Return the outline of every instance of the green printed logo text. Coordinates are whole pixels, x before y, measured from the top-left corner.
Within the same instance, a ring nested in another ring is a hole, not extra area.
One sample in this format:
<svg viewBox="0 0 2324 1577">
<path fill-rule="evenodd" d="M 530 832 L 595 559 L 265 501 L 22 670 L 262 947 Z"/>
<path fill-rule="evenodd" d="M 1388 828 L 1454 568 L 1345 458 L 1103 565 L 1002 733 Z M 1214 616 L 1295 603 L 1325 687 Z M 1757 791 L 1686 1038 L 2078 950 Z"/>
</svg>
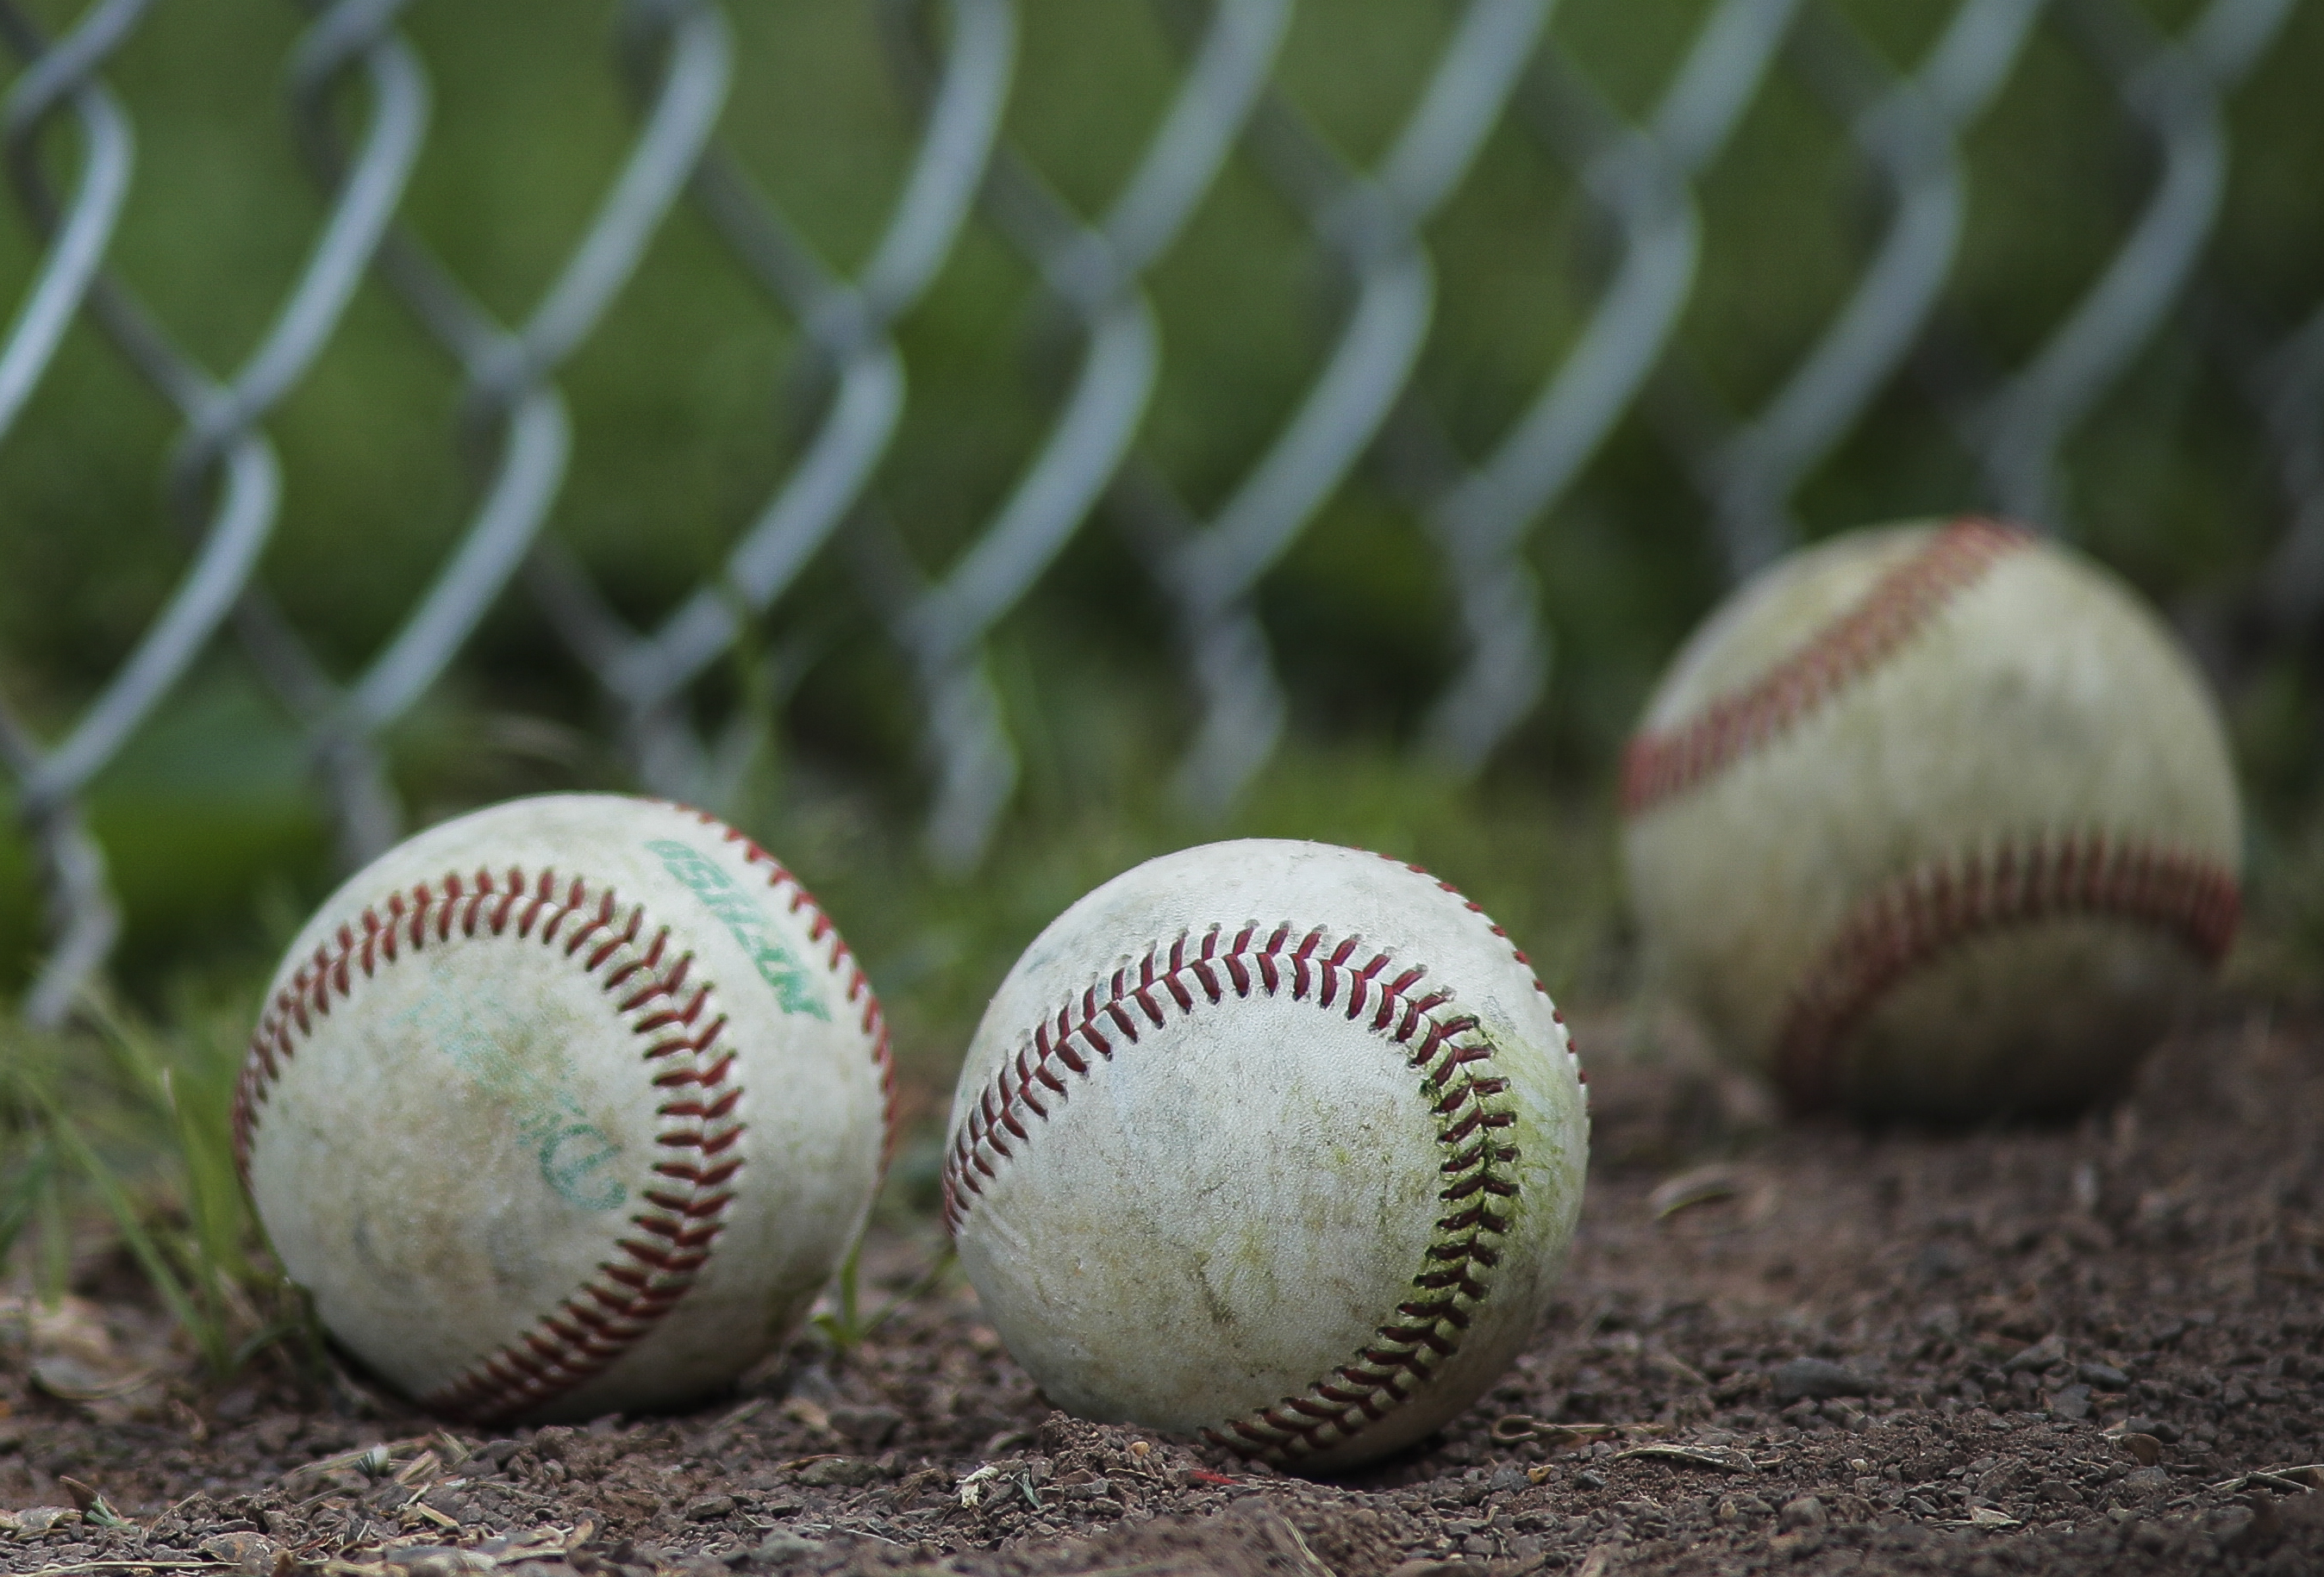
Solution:
<svg viewBox="0 0 2324 1577">
<path fill-rule="evenodd" d="M 773 938 L 768 914 L 724 869 L 687 844 L 672 840 L 651 840 L 645 846 L 661 859 L 670 875 L 695 894 L 724 926 L 751 959 L 761 977 L 775 991 L 781 1011 L 828 1021 L 830 1014 L 814 990 L 810 973 Z"/>
</svg>

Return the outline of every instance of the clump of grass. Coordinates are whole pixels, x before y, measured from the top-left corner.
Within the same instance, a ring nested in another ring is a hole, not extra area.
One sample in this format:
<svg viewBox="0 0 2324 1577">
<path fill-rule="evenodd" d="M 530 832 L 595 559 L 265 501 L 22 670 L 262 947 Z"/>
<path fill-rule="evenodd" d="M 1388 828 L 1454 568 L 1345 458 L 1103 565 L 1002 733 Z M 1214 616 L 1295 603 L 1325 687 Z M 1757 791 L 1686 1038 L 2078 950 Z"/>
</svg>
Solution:
<svg viewBox="0 0 2324 1577">
<path fill-rule="evenodd" d="M 180 1325 L 212 1381 L 233 1376 L 259 1353 L 313 1328 L 303 1297 L 273 1266 L 243 1191 L 232 1155 L 229 1114 L 239 1055 L 239 1016 L 227 1009 L 180 1003 L 160 1030 L 101 990 L 87 994 L 72 1026 L 50 1033 L 0 1016 L 0 1261 L 22 1264 L 41 1300 L 53 1305 L 69 1290 L 75 1263 L 108 1238 L 133 1261 L 158 1302 Z"/>
<path fill-rule="evenodd" d="M 860 1263 L 862 1246 L 860 1239 L 838 1271 L 828 1296 L 828 1307 L 813 1315 L 811 1325 L 842 1357 L 851 1353 L 881 1330 L 901 1308 L 934 1291 L 956 1261 L 956 1252 L 947 1242 L 929 1268 L 912 1284 L 894 1295 L 876 1311 L 866 1316 L 860 1297 Z"/>
</svg>

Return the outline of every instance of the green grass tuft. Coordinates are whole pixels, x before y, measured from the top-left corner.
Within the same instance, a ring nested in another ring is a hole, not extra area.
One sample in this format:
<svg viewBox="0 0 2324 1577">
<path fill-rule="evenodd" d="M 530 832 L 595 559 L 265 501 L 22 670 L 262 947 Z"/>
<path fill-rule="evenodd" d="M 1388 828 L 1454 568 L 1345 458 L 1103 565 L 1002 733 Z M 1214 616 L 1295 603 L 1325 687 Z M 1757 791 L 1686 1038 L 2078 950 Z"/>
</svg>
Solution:
<svg viewBox="0 0 2324 1577">
<path fill-rule="evenodd" d="M 223 1381 L 272 1345 L 313 1328 L 304 1297 L 281 1275 L 266 1251 L 235 1172 L 228 1115 L 243 1034 L 235 1008 L 180 1004 L 166 1029 L 149 1022 L 105 992 L 92 992 L 73 1027 L 54 1033 L 31 1030 L 9 1016 L 0 1029 L 0 1259 L 15 1250 L 39 1298 L 52 1305 L 69 1290 L 76 1270 L 115 1250 L 125 1254 L 189 1341 L 208 1379 Z"/>
</svg>

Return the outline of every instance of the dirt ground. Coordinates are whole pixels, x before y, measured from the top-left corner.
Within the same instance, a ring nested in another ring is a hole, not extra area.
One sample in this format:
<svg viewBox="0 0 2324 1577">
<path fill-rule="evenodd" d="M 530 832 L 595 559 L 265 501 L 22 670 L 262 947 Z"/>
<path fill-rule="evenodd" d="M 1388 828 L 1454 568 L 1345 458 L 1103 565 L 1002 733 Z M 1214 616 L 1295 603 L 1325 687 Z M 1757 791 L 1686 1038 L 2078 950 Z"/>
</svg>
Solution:
<svg viewBox="0 0 2324 1577">
<path fill-rule="evenodd" d="M 59 1313 L 17 1308 L 0 1353 L 0 1572 L 238 1570 L 256 1577 L 601 1577 L 779 1572 L 1450 1574 L 1828 1572 L 2315 1572 L 2324 1567 L 2324 1026 L 2227 1008 L 2164 1049 L 2128 1101 L 2073 1128 L 1935 1135 L 1774 1125 L 1733 1083 L 1659 1064 L 1597 1063 L 1591 1193 L 1564 1288 L 1533 1347 L 1489 1397 L 1418 1453 L 1339 1482 L 1287 1479 L 1181 1440 L 1073 1421 L 1044 1407 L 954 1277 L 847 1355 L 807 1338 L 730 1398 L 693 1414 L 481 1435 L 410 1414 L 337 1374 L 314 1383 L 264 1372 L 218 1391 L 194 1383 L 153 1311 L 107 1297 L 103 1267 Z M 867 1257 L 874 1283 L 910 1285 L 936 1251 L 933 1227 L 881 1233 Z"/>
</svg>

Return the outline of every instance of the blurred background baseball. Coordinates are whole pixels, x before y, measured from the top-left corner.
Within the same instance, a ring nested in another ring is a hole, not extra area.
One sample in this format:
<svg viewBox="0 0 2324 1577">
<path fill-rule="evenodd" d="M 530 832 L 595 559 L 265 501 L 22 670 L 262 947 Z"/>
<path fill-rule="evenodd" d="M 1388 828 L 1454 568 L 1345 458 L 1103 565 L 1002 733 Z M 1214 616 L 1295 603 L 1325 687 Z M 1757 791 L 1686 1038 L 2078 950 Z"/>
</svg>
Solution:
<svg viewBox="0 0 2324 1577">
<path fill-rule="evenodd" d="M 1940 1121 L 2070 1114 L 2126 1085 L 2143 1055 L 2180 1022 L 2234 939 L 2244 841 L 2238 793 L 2211 697 L 2169 634 L 2127 589 L 2079 556 L 2015 528 L 1970 517 L 1847 532 L 1773 565 L 1738 591 L 1688 640 L 1650 703 L 1622 773 L 1626 866 L 1650 981 L 1658 977 L 1702 1014 L 1730 1059 L 1778 1083 L 1794 1108 Z"/>
</svg>

